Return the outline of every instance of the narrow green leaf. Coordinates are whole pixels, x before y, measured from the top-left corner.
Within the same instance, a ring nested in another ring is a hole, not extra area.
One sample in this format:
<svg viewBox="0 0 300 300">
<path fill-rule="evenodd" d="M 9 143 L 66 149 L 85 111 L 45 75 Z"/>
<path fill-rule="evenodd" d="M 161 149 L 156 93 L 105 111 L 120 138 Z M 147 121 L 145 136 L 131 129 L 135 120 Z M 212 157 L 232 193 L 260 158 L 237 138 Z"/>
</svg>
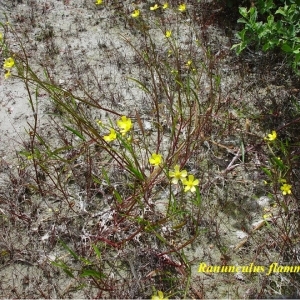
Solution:
<svg viewBox="0 0 300 300">
<path fill-rule="evenodd" d="M 62 268 L 62 269 L 68 267 L 62 262 L 52 261 L 51 264 L 57 267 Z"/>
<path fill-rule="evenodd" d="M 118 203 L 122 203 L 123 202 L 121 197 L 119 193 L 115 190 L 114 189 L 113 193 L 116 198 L 118 202 Z"/>
<path fill-rule="evenodd" d="M 107 277 L 105 275 L 95 270 L 91 269 L 86 269 L 85 271 L 84 269 L 80 275 L 80 277 L 95 277 L 99 279 Z"/>
<path fill-rule="evenodd" d="M 74 276 L 72 272 L 71 272 L 69 268 L 64 262 L 60 261 L 58 262 L 52 261 L 51 264 L 62 269 L 67 275 L 73 278 L 74 278 Z"/>
<path fill-rule="evenodd" d="M 92 178 L 93 182 L 98 183 L 96 184 L 101 184 L 101 183 L 100 179 L 95 176 L 92 174 Z"/>
<path fill-rule="evenodd" d="M 108 175 L 105 169 L 103 167 L 102 169 L 102 174 L 104 178 L 104 179 L 109 186 L 110 184 L 110 180 Z"/>
<path fill-rule="evenodd" d="M 56 155 L 60 153 L 61 152 L 75 148 L 72 146 L 65 146 L 63 147 L 58 148 L 50 153 L 53 155 Z"/>
<path fill-rule="evenodd" d="M 182 88 L 183 87 L 183 83 L 180 81 L 176 79 L 175 78 L 175 82 Z"/>
<path fill-rule="evenodd" d="M 80 257 L 72 250 L 61 240 L 60 241 L 61 245 L 75 258 L 73 259 L 80 260 Z"/>
<path fill-rule="evenodd" d="M 26 157 L 26 158 L 32 155 L 32 153 L 28 151 L 18 151 L 18 155 L 19 154 Z"/>
<path fill-rule="evenodd" d="M 166 243 L 167 245 L 167 243 L 166 239 L 161 236 L 160 234 L 153 230 L 154 232 L 154 233 L 158 239 L 164 243 Z"/>
<path fill-rule="evenodd" d="M 92 244 L 92 246 L 99 260 L 100 258 L 101 260 L 101 253 L 98 247 L 94 244 Z"/>
<path fill-rule="evenodd" d="M 284 165 L 281 159 L 276 157 L 274 157 L 273 160 L 275 164 L 279 167 L 279 169 L 283 171 L 284 169 Z"/>
<path fill-rule="evenodd" d="M 129 171 L 135 175 L 138 179 L 143 180 L 144 180 L 144 178 L 141 172 L 136 168 L 135 168 L 131 162 L 129 162 L 128 167 Z"/>
<path fill-rule="evenodd" d="M 77 136 L 84 141 L 86 141 L 86 140 L 81 134 L 81 133 L 74 129 L 66 125 L 64 125 L 65 128 Z"/>
<path fill-rule="evenodd" d="M 190 90 L 194 96 L 195 100 L 196 98 L 197 103 L 199 103 L 199 98 L 197 93 L 191 86 Z"/>
<path fill-rule="evenodd" d="M 68 269 L 63 269 L 64 272 L 69 276 L 73 278 L 75 278 L 71 271 Z"/>
<path fill-rule="evenodd" d="M 139 84 L 142 89 L 143 90 L 148 93 L 150 94 L 150 91 L 149 90 L 143 83 L 136 79 L 131 77 L 126 77 L 129 79 Z"/>
<path fill-rule="evenodd" d="M 86 265 L 92 265 L 92 262 L 87 259 L 83 257 L 80 257 L 80 261 L 81 261 Z"/>
<path fill-rule="evenodd" d="M 196 197 L 197 203 L 199 206 L 200 208 L 201 204 L 201 197 L 198 185 L 196 188 Z"/>
<path fill-rule="evenodd" d="M 267 175 L 270 177 L 272 176 L 272 174 L 270 170 L 264 167 L 262 167 L 262 169 L 266 174 Z"/>
</svg>

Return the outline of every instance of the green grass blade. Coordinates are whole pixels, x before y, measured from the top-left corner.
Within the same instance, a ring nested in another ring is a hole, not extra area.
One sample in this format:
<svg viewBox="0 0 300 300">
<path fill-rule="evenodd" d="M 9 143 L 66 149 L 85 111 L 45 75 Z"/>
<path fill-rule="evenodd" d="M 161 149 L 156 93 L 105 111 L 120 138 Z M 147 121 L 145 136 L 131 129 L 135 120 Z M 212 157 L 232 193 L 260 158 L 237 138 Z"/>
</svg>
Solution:
<svg viewBox="0 0 300 300">
<path fill-rule="evenodd" d="M 61 245 L 73 256 L 75 260 L 80 260 L 80 257 L 72 250 L 62 241 L 60 240 Z"/>
<path fill-rule="evenodd" d="M 98 279 L 104 278 L 107 277 L 103 274 L 95 270 L 91 269 L 86 269 L 85 271 L 84 269 L 80 275 L 80 277 L 94 277 Z"/>
<path fill-rule="evenodd" d="M 126 77 L 129 79 L 137 83 L 142 89 L 143 90 L 148 93 L 150 94 L 150 91 L 149 90 L 143 83 L 136 79 L 131 77 Z"/>
<path fill-rule="evenodd" d="M 94 250 L 96 255 L 97 255 L 98 259 L 101 259 L 101 253 L 98 247 L 94 244 L 92 246 Z"/>
<path fill-rule="evenodd" d="M 81 140 L 86 141 L 86 140 L 81 133 L 74 129 L 66 125 L 64 125 L 65 128 L 80 138 Z"/>
</svg>

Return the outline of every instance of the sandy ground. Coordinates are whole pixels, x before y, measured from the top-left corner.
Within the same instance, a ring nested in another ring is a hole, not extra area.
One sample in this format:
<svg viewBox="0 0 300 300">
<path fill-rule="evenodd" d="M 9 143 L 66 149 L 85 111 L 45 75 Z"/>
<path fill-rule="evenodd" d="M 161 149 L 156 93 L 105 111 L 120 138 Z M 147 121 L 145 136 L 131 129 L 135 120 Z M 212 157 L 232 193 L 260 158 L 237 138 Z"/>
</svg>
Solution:
<svg viewBox="0 0 300 300">
<path fill-rule="evenodd" d="M 33 2 L 23 1 L 12 3 L 3 0 L 1 22 L 5 21 L 3 11 L 7 13 L 9 22 L 15 27 L 17 32 L 22 35 L 27 26 L 27 34 L 23 41 L 34 67 L 40 71 L 40 63 L 47 62 L 49 70 L 57 82 L 69 89 L 76 90 L 76 78 L 83 78 L 89 84 L 89 76 L 106 83 L 106 89 L 91 87 L 91 92 L 102 99 L 102 103 L 122 114 L 134 114 L 136 108 L 150 125 L 151 119 L 147 113 L 149 109 L 146 96 L 133 82 L 128 81 L 128 76 L 137 78 L 146 76 L 135 60 L 134 52 L 122 37 L 132 40 L 139 37 L 125 27 L 110 7 L 96 7 L 92 1 L 75 0 L 55 1 L 40 1 Z M 203 230 L 202 240 L 187 249 L 186 254 L 189 260 L 194 260 L 191 271 L 192 275 L 192 292 L 188 294 L 198 298 L 204 293 L 206 298 L 250 298 L 265 287 L 264 274 L 203 274 L 197 272 L 200 262 L 220 264 L 226 262 L 231 265 L 249 265 L 255 257 L 255 238 L 252 242 L 253 248 L 243 247 L 250 244 L 243 242 L 254 227 L 257 237 L 264 238 L 263 226 L 259 227 L 265 207 L 269 207 L 270 199 L 265 195 L 262 184 L 255 184 L 261 174 L 254 168 L 245 173 L 242 166 L 237 168 L 234 175 L 228 174 L 227 179 L 221 178 L 212 191 L 214 200 L 206 204 L 207 216 L 200 225 Z M 64 250 L 50 243 L 52 218 L 47 216 L 48 205 L 38 198 L 40 218 L 28 227 L 32 236 L 26 236 L 26 226 L 21 225 L 18 231 L 10 224 L 2 235 L 2 250 L 14 252 L 13 258 L 3 260 L 0 275 L 2 279 L 2 297 L 23 297 L 64 298 L 95 297 L 96 291 L 90 286 L 79 291 L 73 288 L 76 284 L 62 273 L 57 273 L 49 261 L 65 255 Z M 22 82 L 16 78 L 5 80 L 2 75 L 0 82 L 0 150 L 1 166 L 0 186 L 4 191 L 9 175 L 8 170 L 17 171 L 16 153 L 24 147 L 33 119 L 28 100 L 28 95 Z M 260 92 L 263 98 L 266 87 L 257 86 L 242 92 L 238 89 L 238 85 L 248 87 L 237 75 L 232 73 L 226 59 L 222 65 L 222 85 L 224 97 L 232 98 L 235 105 L 229 109 L 233 117 L 239 113 L 237 103 L 246 97 L 250 103 Z M 47 130 L 51 102 L 45 97 L 39 97 L 38 112 L 40 130 Z M 212 48 L 229 50 L 230 45 L 229 38 L 210 28 Z M 138 287 L 134 279 L 125 285 L 131 291 L 122 295 L 126 297 L 141 297 Z M 230 197 L 235 197 L 235 202 L 218 210 L 219 200 L 227 202 Z M 129 248 L 131 262 L 139 259 L 139 251 Z M 105 112 L 91 111 L 93 118 L 105 118 Z M 213 156 L 216 167 L 212 167 L 212 172 L 218 170 L 222 173 L 218 158 Z M 207 230 L 207 222 L 216 219 L 221 220 L 214 223 L 214 230 Z M 14 250 L 5 248 L 5 240 L 13 241 Z M 57 234 L 63 233 L 67 223 L 61 223 Z M 224 194 L 224 184 L 229 184 L 229 194 Z M 128 12 L 135 7 L 125 1 L 123 5 L 128 5 Z M 152 291 L 148 288 L 143 297 L 149 297 Z M 180 42 L 184 43 L 188 36 L 183 33 Z M 188 26 L 185 22 L 181 28 L 188 33 Z M 157 34 L 156 39 L 158 44 L 162 42 L 162 37 Z M 61 208 L 59 204 L 52 204 L 52 209 Z M 129 263 L 129 270 L 135 267 L 134 263 Z M 50 40 L 44 37 L 51 31 Z M 268 262 L 261 256 L 262 265 Z M 228 138 L 236 142 L 234 134 Z M 79 234 L 82 240 L 85 234 L 81 231 Z M 125 275 L 115 272 L 116 277 Z M 277 259 L 270 249 L 270 255 Z M 35 288 L 41 282 L 41 289 Z M 241 184 L 234 184 L 237 179 Z M 91 226 L 87 221 L 84 226 Z M 219 242 L 214 244 L 216 238 Z"/>
</svg>

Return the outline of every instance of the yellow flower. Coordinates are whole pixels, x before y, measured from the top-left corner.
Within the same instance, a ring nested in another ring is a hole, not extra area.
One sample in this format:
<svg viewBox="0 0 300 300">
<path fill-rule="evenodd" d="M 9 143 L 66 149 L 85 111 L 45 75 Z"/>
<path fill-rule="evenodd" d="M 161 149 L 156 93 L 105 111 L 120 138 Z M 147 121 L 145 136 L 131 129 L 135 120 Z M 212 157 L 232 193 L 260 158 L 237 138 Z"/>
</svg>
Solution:
<svg viewBox="0 0 300 300">
<path fill-rule="evenodd" d="M 133 10 L 135 11 L 130 15 L 134 18 L 136 18 L 140 16 L 140 10 L 136 9 L 137 10 Z"/>
<path fill-rule="evenodd" d="M 280 189 L 281 189 L 283 195 L 291 194 L 291 191 L 292 185 L 287 184 L 283 184 Z"/>
<path fill-rule="evenodd" d="M 267 135 L 268 136 L 264 138 L 266 139 L 264 140 L 273 141 L 277 138 L 277 134 L 276 131 L 272 131 L 272 133 Z"/>
<path fill-rule="evenodd" d="M 167 38 L 171 37 L 172 33 L 170 30 L 167 30 L 165 34 L 166 38 Z"/>
<path fill-rule="evenodd" d="M 186 64 L 187 67 L 188 65 L 188 67 L 192 65 L 192 60 L 188 60 Z"/>
<path fill-rule="evenodd" d="M 180 12 L 184 12 L 186 9 L 186 4 L 180 4 L 178 8 L 178 9 Z"/>
<path fill-rule="evenodd" d="M 127 118 L 126 116 L 122 116 L 120 120 L 117 121 L 117 124 L 120 129 L 121 129 L 120 132 L 121 132 L 123 136 L 124 135 L 129 131 L 131 130 L 132 126 L 132 124 L 131 119 Z"/>
<path fill-rule="evenodd" d="M 0 33 L 0 41 L 4 40 L 3 39 L 3 35 L 1 31 Z"/>
<path fill-rule="evenodd" d="M 103 2 L 103 0 L 96 0 L 95 4 L 98 5 L 102 4 Z"/>
<path fill-rule="evenodd" d="M 153 10 L 157 10 L 159 8 L 158 4 L 156 4 L 152 7 L 150 7 L 150 10 L 155 11 Z"/>
<path fill-rule="evenodd" d="M 11 57 L 7 58 L 4 62 L 4 69 L 9 69 L 13 67 L 15 63 L 13 58 Z"/>
<path fill-rule="evenodd" d="M 169 7 L 168 3 L 164 3 L 163 7 L 161 8 L 166 9 Z"/>
<path fill-rule="evenodd" d="M 151 299 L 152 300 L 168 300 L 167 296 L 165 299 L 162 291 L 157 291 L 157 295 L 153 295 Z"/>
<path fill-rule="evenodd" d="M 198 179 L 194 180 L 194 176 L 189 174 L 188 179 L 189 180 L 185 179 L 182 181 L 185 186 L 185 187 L 184 191 L 186 192 L 190 190 L 191 192 L 195 192 L 196 190 L 195 185 L 196 187 L 199 183 L 199 180 Z"/>
<path fill-rule="evenodd" d="M 264 214 L 263 217 L 264 220 L 269 220 L 272 216 L 272 214 L 268 213 L 269 214 Z"/>
<path fill-rule="evenodd" d="M 11 74 L 10 70 L 6 70 L 5 72 L 5 76 L 4 74 L 5 79 L 9 78 L 11 75 Z"/>
<path fill-rule="evenodd" d="M 185 170 L 180 171 L 180 167 L 181 166 L 177 165 L 174 167 L 174 171 L 170 171 L 169 174 L 170 177 L 173 177 L 172 182 L 173 184 L 177 184 L 179 180 L 184 180 L 187 175 L 187 171 Z"/>
<path fill-rule="evenodd" d="M 106 136 L 103 137 L 106 142 L 110 142 L 116 139 L 117 136 L 115 131 L 116 130 L 112 129 L 110 130 L 110 134 Z"/>
<path fill-rule="evenodd" d="M 156 166 L 160 165 L 162 161 L 162 155 L 154 153 L 153 153 L 149 159 L 150 164 Z"/>
</svg>

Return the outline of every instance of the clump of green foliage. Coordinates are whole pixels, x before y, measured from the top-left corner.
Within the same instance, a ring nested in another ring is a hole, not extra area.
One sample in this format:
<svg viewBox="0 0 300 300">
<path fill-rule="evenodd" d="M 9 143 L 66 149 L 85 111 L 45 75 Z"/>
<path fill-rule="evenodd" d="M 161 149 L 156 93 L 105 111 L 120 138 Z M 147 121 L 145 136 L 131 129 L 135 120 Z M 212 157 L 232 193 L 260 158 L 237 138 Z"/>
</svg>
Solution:
<svg viewBox="0 0 300 300">
<path fill-rule="evenodd" d="M 247 47 L 251 45 L 255 45 L 264 51 L 280 49 L 283 52 L 287 54 L 294 71 L 299 75 L 300 55 L 300 2 L 297 0 L 274 2 L 273 0 L 263 1 L 259 0 L 256 4 L 248 9 L 245 7 L 240 7 L 239 11 L 242 17 L 237 21 L 244 24 L 244 28 L 236 34 L 240 41 L 240 43 L 236 44 L 231 47 L 239 54 Z"/>
</svg>

